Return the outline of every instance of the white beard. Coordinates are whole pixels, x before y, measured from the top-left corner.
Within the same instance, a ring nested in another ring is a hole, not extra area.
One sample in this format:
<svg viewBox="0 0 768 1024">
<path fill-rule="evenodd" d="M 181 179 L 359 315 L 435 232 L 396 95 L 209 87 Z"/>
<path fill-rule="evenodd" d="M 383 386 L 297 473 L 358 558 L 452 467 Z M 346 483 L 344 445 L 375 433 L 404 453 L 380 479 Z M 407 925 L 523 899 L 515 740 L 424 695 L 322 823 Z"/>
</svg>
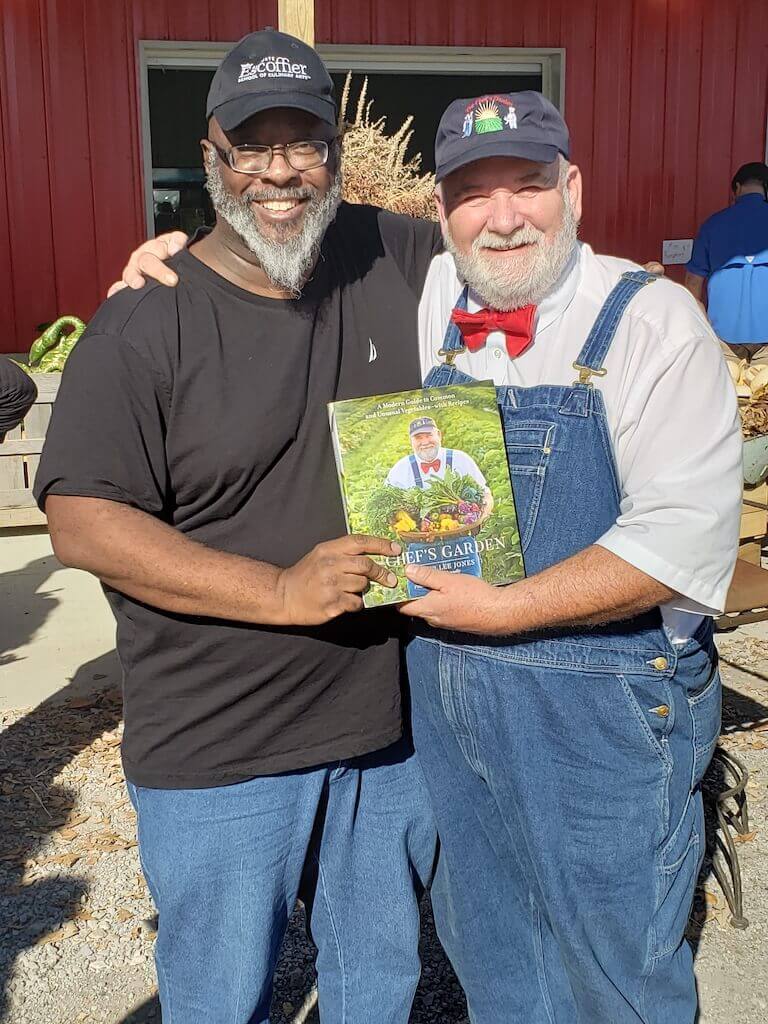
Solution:
<svg viewBox="0 0 768 1024">
<path fill-rule="evenodd" d="M 426 463 L 435 461 L 438 457 L 440 448 L 438 446 L 434 446 L 426 451 L 417 451 L 414 453 L 419 460 Z"/>
<path fill-rule="evenodd" d="M 342 178 L 340 165 L 328 191 L 319 198 L 312 187 L 259 190 L 259 199 L 309 199 L 307 209 L 299 230 L 289 224 L 275 226 L 276 238 L 270 238 L 261 233 L 251 210 L 252 201 L 246 193 L 238 197 L 226 188 L 221 175 L 216 152 L 212 151 L 205 158 L 206 183 L 216 215 L 226 221 L 256 258 L 272 284 L 298 297 L 316 262 L 325 232 L 334 219 L 342 197 Z"/>
<path fill-rule="evenodd" d="M 508 235 L 501 235 L 485 230 L 474 240 L 469 254 L 459 252 L 446 225 L 444 233 L 445 246 L 453 256 L 459 276 L 489 308 L 504 311 L 514 310 L 530 305 L 538 305 L 558 281 L 576 247 L 578 234 L 578 227 L 568 191 L 563 187 L 564 208 L 562 224 L 550 241 L 545 240 L 545 234 L 532 226 L 524 227 Z M 513 256 L 508 259 L 493 257 L 483 253 L 484 249 L 507 249 L 524 244 L 535 246 L 524 263 Z"/>
</svg>

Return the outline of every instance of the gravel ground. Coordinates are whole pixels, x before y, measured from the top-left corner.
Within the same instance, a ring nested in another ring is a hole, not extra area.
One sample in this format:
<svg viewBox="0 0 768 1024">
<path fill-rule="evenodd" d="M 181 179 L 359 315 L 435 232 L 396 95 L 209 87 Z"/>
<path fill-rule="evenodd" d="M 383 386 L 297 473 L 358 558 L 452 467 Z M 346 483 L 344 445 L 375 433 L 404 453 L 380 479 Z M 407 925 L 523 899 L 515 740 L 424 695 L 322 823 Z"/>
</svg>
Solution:
<svg viewBox="0 0 768 1024">
<path fill-rule="evenodd" d="M 33 710 L 0 713 L 0 1019 L 15 1024 L 132 1024 L 161 1020 L 155 994 L 152 955 L 155 931 L 155 913 L 139 870 L 132 809 L 125 792 L 119 763 L 120 703 L 115 693 L 60 704 L 50 701 Z M 768 1017 L 768 643 L 744 630 L 721 637 L 725 691 L 723 746 L 739 756 L 749 768 L 750 833 L 739 844 L 749 928 L 742 932 L 731 927 L 725 899 L 706 864 L 688 936 L 696 949 L 702 1007 L 701 1024 L 763 1024 Z M 460 989 L 434 935 L 429 910 L 425 904 L 422 946 L 424 970 L 412 1017 L 413 1024 L 468 1024 Z M 277 976 L 274 1005 L 274 1024 L 319 1024 L 307 998 L 313 985 L 312 950 L 304 935 L 302 912 L 298 910 L 291 923 Z"/>
</svg>

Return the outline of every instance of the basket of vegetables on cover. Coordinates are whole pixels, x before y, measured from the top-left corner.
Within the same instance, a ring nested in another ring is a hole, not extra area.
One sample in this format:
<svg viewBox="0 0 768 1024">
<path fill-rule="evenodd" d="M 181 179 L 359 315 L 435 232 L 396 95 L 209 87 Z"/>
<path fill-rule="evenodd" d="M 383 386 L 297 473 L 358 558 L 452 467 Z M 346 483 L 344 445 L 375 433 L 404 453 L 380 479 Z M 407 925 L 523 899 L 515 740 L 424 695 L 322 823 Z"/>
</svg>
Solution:
<svg viewBox="0 0 768 1024">
<path fill-rule="evenodd" d="M 400 540 L 413 543 L 430 543 L 435 540 L 474 535 L 478 533 L 491 514 L 484 504 L 485 496 L 482 489 L 473 477 L 447 469 L 443 479 L 433 479 L 428 487 L 403 489 L 384 483 L 374 490 L 368 500 L 367 512 L 370 528 L 380 537 L 394 532 Z"/>
</svg>

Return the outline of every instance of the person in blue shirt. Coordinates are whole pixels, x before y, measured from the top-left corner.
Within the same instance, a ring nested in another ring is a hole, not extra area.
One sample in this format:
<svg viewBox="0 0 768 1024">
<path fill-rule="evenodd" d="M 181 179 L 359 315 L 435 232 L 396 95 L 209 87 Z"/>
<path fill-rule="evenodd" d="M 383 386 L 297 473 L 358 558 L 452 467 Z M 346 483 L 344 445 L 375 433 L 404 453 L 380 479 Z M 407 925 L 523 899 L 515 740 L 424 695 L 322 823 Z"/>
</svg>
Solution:
<svg viewBox="0 0 768 1024">
<path fill-rule="evenodd" d="M 701 227 L 693 247 L 692 257 L 686 268 L 686 286 L 698 301 L 703 301 L 705 281 L 707 314 L 716 333 L 738 357 L 754 362 L 768 363 L 768 165 L 755 162 L 743 165 L 733 178 L 732 189 L 735 199 L 734 204 L 708 218 Z"/>
</svg>

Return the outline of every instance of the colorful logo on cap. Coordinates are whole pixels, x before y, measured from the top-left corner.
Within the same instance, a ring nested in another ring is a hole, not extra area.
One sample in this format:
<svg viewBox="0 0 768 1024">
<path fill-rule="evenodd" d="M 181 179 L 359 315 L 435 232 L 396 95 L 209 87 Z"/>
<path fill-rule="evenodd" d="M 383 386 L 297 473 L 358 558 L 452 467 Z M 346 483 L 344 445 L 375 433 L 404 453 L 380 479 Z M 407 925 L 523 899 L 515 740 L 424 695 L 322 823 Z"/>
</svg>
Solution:
<svg viewBox="0 0 768 1024">
<path fill-rule="evenodd" d="M 493 133 L 507 130 L 516 130 L 518 126 L 516 111 L 513 103 L 508 97 L 493 95 L 481 97 L 472 101 L 466 108 L 462 131 L 463 137 L 468 138 L 474 133 L 479 134 Z"/>
</svg>

